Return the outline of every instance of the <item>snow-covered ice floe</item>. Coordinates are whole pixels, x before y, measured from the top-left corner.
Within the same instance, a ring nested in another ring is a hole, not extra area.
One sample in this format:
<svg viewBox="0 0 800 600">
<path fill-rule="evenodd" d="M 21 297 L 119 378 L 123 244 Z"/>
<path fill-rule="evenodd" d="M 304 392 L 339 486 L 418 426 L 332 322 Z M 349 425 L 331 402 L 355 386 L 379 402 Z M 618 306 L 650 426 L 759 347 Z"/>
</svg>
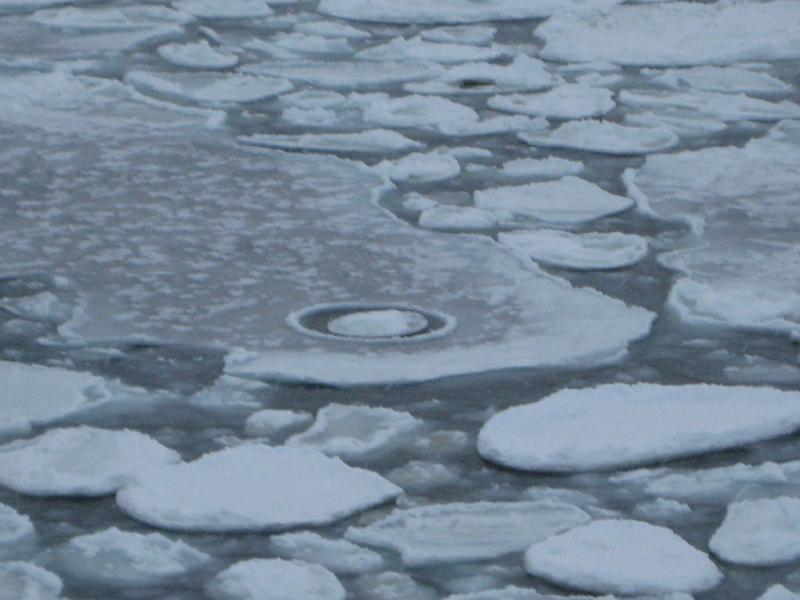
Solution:
<svg viewBox="0 0 800 600">
<path fill-rule="evenodd" d="M 504 163 L 500 170 L 500 174 L 505 177 L 514 178 L 518 177 L 545 178 L 558 178 L 570 175 L 578 175 L 584 168 L 584 164 L 580 161 L 575 161 L 551 156 L 546 158 L 529 158 L 513 159 Z"/>
<path fill-rule="evenodd" d="M 531 588 L 522 588 L 514 586 L 508 586 L 504 588 L 450 595 L 444 600 L 563 600 L 567 598 L 571 600 L 597 600 L 598 596 L 574 595 L 566 596 L 541 593 Z M 626 600 L 693 600 L 691 595 L 679 592 L 677 593 L 641 596 L 625 596 Z M 617 600 L 619 596 L 604 595 L 601 600 Z"/>
<path fill-rule="evenodd" d="M 121 509 L 136 519 L 160 528 L 188 531 L 272 531 L 301 526 L 322 525 L 339 520 L 364 509 L 387 502 L 399 496 L 402 490 L 375 473 L 350 467 L 315 450 L 303 448 L 270 447 L 259 444 L 248 444 L 207 454 L 189 463 L 147 470 L 117 493 L 117 503 Z M 184 500 L 188 497 L 194 498 L 190 504 Z"/>
<path fill-rule="evenodd" d="M 682 249 L 660 256 L 662 265 L 681 273 L 668 298 L 668 305 L 687 323 L 769 331 L 800 336 L 800 284 L 796 278 L 785 276 L 796 269 L 800 256 L 797 229 L 800 224 L 797 208 L 797 190 L 800 185 L 800 127 L 788 120 L 779 124 L 765 137 L 752 140 L 743 147 L 720 147 L 649 157 L 641 169 L 626 175 L 629 190 L 642 208 L 662 218 L 688 221 L 695 235 Z"/>
<path fill-rule="evenodd" d="M 330 404 L 318 412 L 314 424 L 307 430 L 290 437 L 287 441 L 288 446 L 312 447 L 328 454 L 352 460 L 371 457 L 390 446 L 399 442 L 413 430 L 421 426 L 422 422 L 408 413 L 385 408 L 339 404 Z"/>
<path fill-rule="evenodd" d="M 479 208 L 447 205 L 439 205 L 421 211 L 418 222 L 419 226 L 425 229 L 441 231 L 484 231 L 497 227 L 501 221 L 498 211 L 483 210 Z"/>
<path fill-rule="evenodd" d="M 796 600 L 800 599 L 800 594 L 795 593 L 788 589 L 784 585 L 776 584 L 769 587 L 757 600 Z"/>
<path fill-rule="evenodd" d="M 84 426 L 70 428 L 52 429 L 31 440 L 20 440 L 0 447 L 0 484 L 23 494 L 38 496 L 99 496 L 112 494 L 129 482 L 140 472 L 151 467 L 179 462 L 181 457 L 175 452 L 163 446 L 145 434 L 129 430 L 110 430 Z"/>
<path fill-rule="evenodd" d="M 212 0 L 179 0 L 172 5 L 177 9 L 186 12 L 201 18 L 212 19 L 249 19 L 269 16 L 274 13 L 266 0 L 227 0 L 223 3 Z"/>
<path fill-rule="evenodd" d="M 536 94 L 517 94 L 494 96 L 489 99 L 487 104 L 490 108 L 508 112 L 559 119 L 579 119 L 604 115 L 614 109 L 616 105 L 613 99 L 614 93 L 610 90 L 603 88 L 579 84 L 566 84 L 557 87 L 547 92 Z"/>
<path fill-rule="evenodd" d="M 778 0 L 769 2 L 731 2 L 709 3 L 668 2 L 653 4 L 619 6 L 605 13 L 557 14 L 538 27 L 534 33 L 546 42 L 541 54 L 544 59 L 566 62 L 603 61 L 632 65 L 651 66 L 726 64 L 744 61 L 792 59 L 800 57 L 800 39 L 796 34 L 796 24 L 800 16 L 800 5 L 790 0 Z"/>
<path fill-rule="evenodd" d="M 32 542 L 35 535 L 35 531 L 31 520 L 26 516 L 19 513 L 12 508 L 4 504 L 0 504 L 0 558 L 8 558 L 17 553 L 17 556 L 22 547 L 27 543 Z"/>
<path fill-rule="evenodd" d="M 387 23 L 412 24 L 442 24 L 475 23 L 485 21 L 514 20 L 549 16 L 555 13 L 570 11 L 589 11 L 607 8 L 616 4 L 620 0 L 491 0 L 484 2 L 475 2 L 471 0 L 419 0 L 412 3 L 396 2 L 389 0 L 321 0 L 318 10 L 324 14 L 347 19 Z"/>
<path fill-rule="evenodd" d="M 416 128 L 437 127 L 450 122 L 478 121 L 479 117 L 476 111 L 465 105 L 447 99 L 434 96 L 413 95 L 379 100 L 368 105 L 364 111 L 363 117 L 366 122 L 386 127 L 407 128 Z"/>
<path fill-rule="evenodd" d="M 775 94 L 791 92 L 792 86 L 784 81 L 773 76 L 766 72 L 744 68 L 740 66 L 712 66 L 706 65 L 681 69 L 668 69 L 660 70 L 656 69 L 644 70 L 643 74 L 648 78 L 648 83 L 657 85 L 676 90 L 683 90 L 687 89 L 715 92 L 736 93 Z"/>
<path fill-rule="evenodd" d="M 57 575 L 32 563 L 17 561 L 10 562 L 0 562 L 0 600 L 59 600 L 63 587 L 63 583 Z"/>
<path fill-rule="evenodd" d="M 459 175 L 461 171 L 458 161 L 451 154 L 444 151 L 435 151 L 426 153 L 413 153 L 396 160 L 382 162 L 375 166 L 375 171 L 388 177 L 395 182 L 423 183 L 440 181 L 453 178 Z"/>
<path fill-rule="evenodd" d="M 581 390 L 564 389 L 535 403 L 507 409 L 492 417 L 481 430 L 478 439 L 478 450 L 483 458 L 505 466 L 522 470 L 564 472 L 612 469 L 738 447 L 789 434 L 800 428 L 800 393 L 759 387 L 699 385 L 670 386 L 651 384 L 610 384 Z"/>
<path fill-rule="evenodd" d="M 507 186 L 475 191 L 474 202 L 477 207 L 486 210 L 500 210 L 550 223 L 575 224 L 587 222 L 621 212 L 633 206 L 633 200 L 607 192 L 595 184 L 573 176 L 569 176 L 559 180 L 515 186 Z"/>
<path fill-rule="evenodd" d="M 765 567 L 795 562 L 800 556 L 800 498 L 786 496 L 782 497 L 738 500 L 729 505 L 725 519 L 710 540 L 709 547 L 714 554 L 726 562 L 744 565 Z"/>
<path fill-rule="evenodd" d="M 549 72 L 544 62 L 526 55 L 518 55 L 511 63 L 504 65 L 486 62 L 474 62 L 453 66 L 435 78 L 427 81 L 406 83 L 403 88 L 412 93 L 449 95 L 458 94 L 494 94 L 548 89 L 564 81 L 559 77 Z"/>
<path fill-rule="evenodd" d="M 334 574 L 319 565 L 311 564 L 301 561 L 291 561 L 280 559 L 251 559 L 236 563 L 213 578 L 206 588 L 208 594 L 214 600 L 297 600 L 301 598 L 305 600 L 345 600 L 345 590 Z"/>
<path fill-rule="evenodd" d="M 212 47 L 206 39 L 194 42 L 186 43 L 172 43 L 163 45 L 158 48 L 159 55 L 166 61 L 176 66 L 199 69 L 224 69 L 236 66 L 239 61 L 238 55 L 230 51 L 220 48 Z"/>
<path fill-rule="evenodd" d="M 403 563 L 408 566 L 425 566 L 444 563 L 484 560 L 523 550 L 533 543 L 552 535 L 586 523 L 591 519 L 586 513 L 572 505 L 549 501 L 533 502 L 488 502 L 441 504 L 395 511 L 384 519 L 364 527 L 350 527 L 345 534 L 346 538 L 359 543 L 393 549 L 400 553 Z"/>
<path fill-rule="evenodd" d="M 631 595 L 703 592 L 721 583 L 723 575 L 706 554 L 693 547 L 667 528 L 630 520 L 600 520 L 575 528 L 532 545 L 525 554 L 525 568 L 528 573 L 566 587 L 595 593 Z"/>
<path fill-rule="evenodd" d="M 244 434 L 251 437 L 270 437 L 288 430 L 308 425 L 312 422 L 313 418 L 311 414 L 306 412 L 274 409 L 264 409 L 251 414 L 246 420 L 244 426 Z"/>
<path fill-rule="evenodd" d="M 157 533 L 144 534 L 122 531 L 114 527 L 95 533 L 73 537 L 70 541 L 56 548 L 48 559 L 48 564 L 58 571 L 84 582 L 116 588 L 143 587 L 168 583 L 205 566 L 211 559 L 208 555 L 197 550 L 182 541 L 173 541 Z"/>
<path fill-rule="evenodd" d="M 290 135 L 272 134 L 255 134 L 238 138 L 241 142 L 248 145 L 287 149 L 296 149 L 329 152 L 380 153 L 395 152 L 422 147 L 420 143 L 410 139 L 395 131 L 384 129 L 371 129 L 355 133 L 329 133 Z"/>
<path fill-rule="evenodd" d="M 125 74 L 125 82 L 131 85 L 142 92 L 179 100 L 214 105 L 254 102 L 283 94 L 291 90 L 293 86 L 287 79 L 242 74 L 196 73 L 179 73 L 153 72 L 141 70 L 132 70 Z"/>
<path fill-rule="evenodd" d="M 550 132 L 524 132 L 519 134 L 520 140 L 534 146 L 573 149 L 616 155 L 632 155 L 653 153 L 670 148 L 678 143 L 679 138 L 672 130 L 664 126 L 656 127 L 633 127 L 606 121 L 590 120 L 568 121 Z"/>
<path fill-rule="evenodd" d="M 376 571 L 382 568 L 385 562 L 381 555 L 369 549 L 358 546 L 344 539 L 329 539 L 309 531 L 293 533 L 287 533 L 270 537 L 270 550 L 282 558 L 300 560 L 320 565 L 337 574 L 352 575 Z"/>
<path fill-rule="evenodd" d="M 70 371 L 59 368 L 24 364 L 0 360 L 0 436 L 28 430 L 31 425 L 45 424 L 80 411 L 92 408 L 111 400 L 112 395 L 103 379 L 87 373 Z"/>
<path fill-rule="evenodd" d="M 392 60 L 432 62 L 443 64 L 456 64 L 477 61 L 487 61 L 500 58 L 504 53 L 495 47 L 476 46 L 458 43 L 452 43 L 430 42 L 417 37 L 409 39 L 397 37 L 384 44 L 370 47 L 357 53 L 356 58 L 363 60 L 369 60 L 388 61 Z"/>
<path fill-rule="evenodd" d="M 546 265 L 579 270 L 617 269 L 635 265 L 646 256 L 648 249 L 647 239 L 637 235 L 617 233 L 589 233 L 577 234 L 564 231 L 543 229 L 530 231 L 517 231 L 499 234 L 498 241 L 520 255 Z"/>
<path fill-rule="evenodd" d="M 347 385 L 410 382 L 499 369 L 552 366 L 579 367 L 608 364 L 624 357 L 629 342 L 647 335 L 654 314 L 586 288 L 576 288 L 523 263 L 483 236 L 444 236 L 403 223 L 376 202 L 387 181 L 363 165 L 331 157 L 283 153 L 228 142 L 198 127 L 220 112 L 163 103 L 137 95 L 121 83 L 61 73 L 0 76 L 0 101 L 9 108 L 0 117 L 0 163 L 10 180 L 26 176 L 35 157 L 47 152 L 54 174 L 45 193 L 30 199 L 30 210 L 20 213 L 7 203 L 0 206 L 0 248 L 7 273 L 46 269 L 65 276 L 78 300 L 72 319 L 58 328 L 61 335 L 75 341 L 128 340 L 210 346 L 227 350 L 227 372 L 251 378 Z M 456 325 L 435 336 L 411 336 L 370 344 L 356 343 L 344 336 L 320 336 L 287 326 L 287 316 L 310 306 L 335 303 L 420 307 L 424 315 L 446 313 Z M 88 171 L 82 164 L 86 156 L 104 156 Z M 192 144 L 175 133 L 191 125 Z M 71 223 L 71 236 L 60 235 L 65 219 Z M 166 196 L 171 200 L 168 213 L 160 208 Z"/>
<path fill-rule="evenodd" d="M 368 88 L 433 78 L 443 70 L 441 66 L 427 63 L 410 61 L 394 61 L 384 62 L 378 61 L 340 62 L 308 61 L 277 61 L 256 63 L 242 67 L 242 72 L 288 79 L 293 82 L 302 82 L 322 88 L 346 90 Z"/>
</svg>

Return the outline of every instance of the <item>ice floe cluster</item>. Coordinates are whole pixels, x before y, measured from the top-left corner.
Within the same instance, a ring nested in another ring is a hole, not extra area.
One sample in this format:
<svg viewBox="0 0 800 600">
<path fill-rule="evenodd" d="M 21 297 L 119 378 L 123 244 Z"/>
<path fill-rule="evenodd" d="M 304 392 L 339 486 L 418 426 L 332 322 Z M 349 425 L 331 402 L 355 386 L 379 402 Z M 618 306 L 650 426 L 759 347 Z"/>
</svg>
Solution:
<svg viewBox="0 0 800 600">
<path fill-rule="evenodd" d="M 800 90 L 800 4 L 793 0 L 654 1 L 650 0 L 185 0 L 140 3 L 73 0 L 0 0 L 0 600 L 142 597 L 163 600 L 559 600 L 800 599 L 800 357 Z"/>
</svg>

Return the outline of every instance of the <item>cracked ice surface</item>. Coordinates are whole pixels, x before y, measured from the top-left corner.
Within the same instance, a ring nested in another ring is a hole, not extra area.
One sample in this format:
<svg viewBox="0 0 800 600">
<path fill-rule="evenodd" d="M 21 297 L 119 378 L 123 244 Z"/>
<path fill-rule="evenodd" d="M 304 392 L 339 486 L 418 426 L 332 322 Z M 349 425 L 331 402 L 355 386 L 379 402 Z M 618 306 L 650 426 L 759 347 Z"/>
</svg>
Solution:
<svg viewBox="0 0 800 600">
<path fill-rule="evenodd" d="M 306 157 L 246 149 L 210 139 L 198 129 L 183 141 L 169 132 L 214 117 L 215 112 L 188 108 L 171 114 L 119 84 L 59 73 L 21 77 L 28 82 L 28 106 L 9 102 L 12 109 L 0 122 L 3 175 L 16 180 L 18 191 L 30 197 L 22 210 L 0 207 L 4 234 L 0 243 L 6 272 L 44 271 L 65 277 L 79 297 L 79 306 L 61 333 L 77 339 L 143 339 L 244 349 L 229 361 L 229 370 L 251 376 L 345 384 L 418 380 L 501 368 L 605 363 L 622 356 L 628 342 L 648 333 L 652 314 L 587 289 L 577 289 L 525 266 L 484 238 L 448 237 L 421 231 L 397 221 L 373 202 L 383 182 L 357 164 L 315 156 Z M 305 336 L 284 325 L 287 314 L 305 306 L 333 302 L 394 302 L 399 301 L 449 313 L 463 324 L 445 339 L 401 346 L 363 347 Z M 57 102 L 39 100 L 31 90 L 58 85 Z M 0 86 L 0 93 L 19 93 L 23 82 Z M 115 119 L 94 115 L 105 106 Z"/>
</svg>

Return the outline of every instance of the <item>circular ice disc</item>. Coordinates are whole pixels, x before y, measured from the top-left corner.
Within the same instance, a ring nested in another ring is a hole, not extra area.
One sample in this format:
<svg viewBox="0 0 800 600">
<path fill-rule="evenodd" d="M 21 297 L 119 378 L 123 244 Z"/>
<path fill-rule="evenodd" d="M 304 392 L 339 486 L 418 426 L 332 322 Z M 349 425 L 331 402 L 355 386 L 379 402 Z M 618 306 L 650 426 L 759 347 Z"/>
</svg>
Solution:
<svg viewBox="0 0 800 600">
<path fill-rule="evenodd" d="M 428 327 L 428 320 L 421 314 L 411 311 L 391 309 L 373 310 L 354 312 L 328 321 L 327 328 L 330 333 L 341 336 L 370 338 L 393 337 L 411 335 L 421 332 Z"/>
</svg>

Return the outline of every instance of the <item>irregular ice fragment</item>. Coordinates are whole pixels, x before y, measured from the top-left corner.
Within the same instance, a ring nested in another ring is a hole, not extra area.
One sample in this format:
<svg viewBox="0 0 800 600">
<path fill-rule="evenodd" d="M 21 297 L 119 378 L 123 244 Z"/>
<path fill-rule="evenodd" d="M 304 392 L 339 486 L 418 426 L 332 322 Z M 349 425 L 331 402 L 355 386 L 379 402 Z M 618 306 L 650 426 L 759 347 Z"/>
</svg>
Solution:
<svg viewBox="0 0 800 600">
<path fill-rule="evenodd" d="M 298 428 L 302 426 L 310 424 L 313 418 L 310 413 L 298 411 L 269 409 L 263 409 L 252 414 L 245 420 L 244 431 L 245 435 L 252 437 L 269 437 L 280 434 L 289 429 Z"/>
<path fill-rule="evenodd" d="M 328 539 L 312 532 L 305 531 L 272 536 L 270 540 L 270 549 L 281 558 L 301 560 L 320 565 L 337 574 L 350 575 L 359 574 L 376 571 L 384 565 L 384 560 L 379 554 L 371 550 L 358 546 L 344 539 Z"/>
<path fill-rule="evenodd" d="M 631 595 L 640 594 L 664 594 L 676 592 L 701 592 L 714 587 L 722 581 L 723 575 L 705 553 L 694 548 L 667 528 L 629 520 L 600 520 L 573 529 L 532 545 L 525 554 L 525 568 L 528 573 L 557 584 L 594 593 Z"/>
<path fill-rule="evenodd" d="M 423 147 L 423 144 L 410 139 L 397 132 L 385 129 L 371 129 L 356 133 L 330 133 L 291 135 L 269 134 L 256 134 L 239 138 L 240 142 L 250 145 L 289 149 L 299 149 L 334 152 L 357 152 L 361 153 L 394 152 Z"/>
<path fill-rule="evenodd" d="M 158 48 L 158 54 L 166 61 L 176 66 L 199 69 L 223 69 L 234 67 L 239 61 L 238 56 L 234 53 L 221 48 L 212 47 L 207 40 L 200 40 L 195 42 L 183 43 L 172 43 L 163 45 Z"/>
<path fill-rule="evenodd" d="M 520 133 L 518 137 L 523 141 L 534 146 L 583 150 L 600 153 L 624 155 L 646 154 L 661 151 L 677 144 L 678 136 L 666 127 L 630 127 L 607 121 L 582 120 L 566 122 L 549 133 L 529 132 Z"/>
<path fill-rule="evenodd" d="M 499 225 L 500 219 L 497 212 L 471 207 L 440 205 L 421 211 L 418 223 L 421 228 L 440 231 L 482 231 L 495 228 Z"/>
<path fill-rule="evenodd" d="M 366 122 L 380 125 L 385 127 L 416 128 L 436 127 L 444 124 L 453 122 L 460 123 L 478 120 L 478 114 L 471 108 L 444 98 L 418 95 L 410 95 L 402 97 L 391 98 L 368 105 L 364 111 L 363 117 Z"/>
<path fill-rule="evenodd" d="M 214 105 L 253 102 L 283 94 L 292 89 L 292 84 L 286 79 L 243 74 L 193 73 L 162 73 L 139 70 L 132 70 L 125 74 L 125 82 L 145 93 L 160 95 L 179 100 Z"/>
<path fill-rule="evenodd" d="M 15 561 L 13 562 L 0 562 L 0 600 L 59 600 L 63 585 L 61 579 L 53 573 L 31 563 Z"/>
<path fill-rule="evenodd" d="M 251 559 L 236 563 L 216 576 L 206 587 L 207 592 L 213 600 L 297 600 L 301 598 L 305 600 L 345 600 L 345 590 L 335 576 L 324 567 L 299 561 L 289 561 L 281 559 Z"/>
<path fill-rule="evenodd" d="M 487 105 L 491 108 L 508 112 L 559 119 L 578 119 L 600 116 L 614 109 L 616 105 L 613 99 L 614 94 L 608 89 L 580 84 L 564 84 L 544 93 L 536 94 L 518 94 L 494 96 L 488 100 Z"/>
</svg>

